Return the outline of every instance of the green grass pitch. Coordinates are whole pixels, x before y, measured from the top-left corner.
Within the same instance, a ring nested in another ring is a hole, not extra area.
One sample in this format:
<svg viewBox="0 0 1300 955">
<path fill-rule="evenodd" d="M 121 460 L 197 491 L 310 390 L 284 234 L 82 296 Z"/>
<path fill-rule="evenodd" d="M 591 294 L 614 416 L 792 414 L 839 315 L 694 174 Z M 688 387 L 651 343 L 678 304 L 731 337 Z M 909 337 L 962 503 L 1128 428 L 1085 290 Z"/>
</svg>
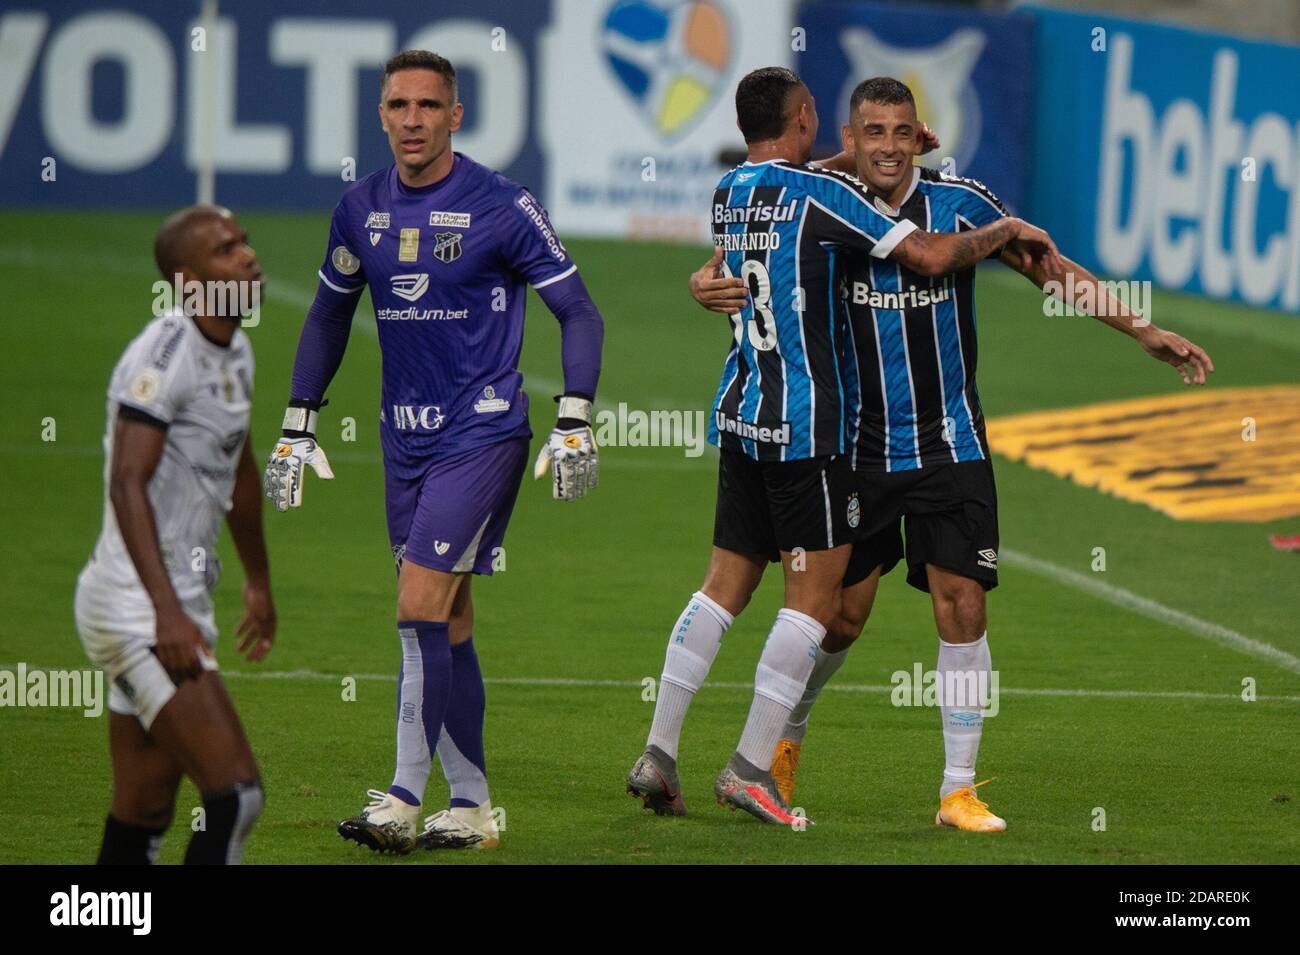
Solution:
<svg viewBox="0 0 1300 955">
<path fill-rule="evenodd" d="M 223 668 L 261 765 L 269 801 L 245 853 L 247 863 L 481 864 L 539 862 L 903 862 L 1207 863 L 1294 862 L 1300 852 L 1296 736 L 1300 672 L 1101 599 L 1022 562 L 1006 567 L 990 602 L 990 642 L 1003 687 L 1002 712 L 987 723 L 979 764 L 986 798 L 1011 826 L 1003 836 L 967 835 L 932 825 L 943 750 L 936 712 L 891 706 L 884 687 L 893 671 L 933 666 L 936 638 L 927 597 L 907 589 L 899 572 L 886 579 L 866 634 L 814 711 L 795 800 L 818 824 L 802 834 L 764 826 L 712 803 L 711 781 L 735 745 L 750 701 L 748 683 L 781 593 L 774 573 L 730 633 L 686 724 L 680 760 L 689 818 L 655 819 L 623 792 L 623 777 L 642 747 L 654 704 L 642 700 L 642 680 L 659 676 L 668 628 L 702 577 L 710 545 L 716 456 L 689 458 L 676 448 L 604 448 L 600 490 L 576 506 L 552 502 L 544 482 L 525 481 L 508 536 L 506 572 L 475 582 L 476 641 L 488 682 L 487 753 L 494 803 L 507 811 L 500 851 L 384 860 L 338 838 L 334 825 L 391 780 L 397 649 L 393 626 L 394 576 L 384 525 L 377 421 L 379 357 L 368 300 L 363 303 L 320 433 L 338 476 L 331 484 L 310 478 L 302 511 L 266 516 L 281 633 L 267 662 L 248 666 L 232 649 L 242 573 L 228 539 L 217 600 Z M 160 215 L 5 211 L 0 256 L 3 297 L 3 614 L 0 618 L 0 666 L 85 667 L 73 622 L 71 591 L 100 527 L 104 386 L 122 347 L 151 316 L 151 238 Z M 1107 548 L 1107 571 L 1097 579 L 1295 655 L 1300 654 L 1298 556 L 1272 550 L 1267 534 L 1296 532 L 1297 524 L 1184 523 L 1000 458 L 997 462 L 1003 544 L 1037 561 L 1089 575 L 1093 547 Z M 568 243 L 607 322 L 601 405 L 705 410 L 728 344 L 729 324 L 690 302 L 684 280 L 706 254 L 699 248 L 575 240 Z M 978 280 L 981 391 L 988 416 L 1173 391 L 1184 386 L 1134 344 L 1086 318 L 1044 318 L 1038 292 L 1015 274 L 990 265 Z M 93 862 L 110 791 L 105 724 L 69 709 L 0 709 L 0 862 Z M 315 283 L 328 221 L 324 215 L 245 215 L 270 283 L 260 326 L 250 331 L 258 363 L 253 435 L 263 454 L 277 433 L 299 329 Z M 1204 344 L 1219 366 L 1211 387 L 1295 382 L 1300 360 L 1300 321 L 1294 316 L 1158 293 L 1153 318 Z M 533 397 L 533 429 L 545 434 L 559 362 L 557 326 L 534 296 L 522 362 Z M 161 861 L 180 861 L 197 795 L 186 783 Z M 436 807 L 446 790 L 436 767 L 426 798 Z M 355 443 L 339 440 L 342 417 L 357 419 Z M 356 702 L 343 701 L 342 679 L 357 676 Z M 1257 681 L 1258 700 L 1240 699 L 1245 677 Z M 54 418 L 58 440 L 42 441 L 43 419 Z M 1105 810 L 1106 830 L 1093 830 L 1094 809 Z"/>
</svg>

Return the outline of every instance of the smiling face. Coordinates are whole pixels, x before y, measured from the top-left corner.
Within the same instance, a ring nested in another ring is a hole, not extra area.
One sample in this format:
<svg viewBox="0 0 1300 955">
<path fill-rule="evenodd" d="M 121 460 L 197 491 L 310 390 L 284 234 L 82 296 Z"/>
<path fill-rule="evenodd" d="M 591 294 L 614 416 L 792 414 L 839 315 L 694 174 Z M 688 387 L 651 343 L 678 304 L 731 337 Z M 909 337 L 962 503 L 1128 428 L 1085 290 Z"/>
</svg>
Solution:
<svg viewBox="0 0 1300 955">
<path fill-rule="evenodd" d="M 454 100 L 454 90 L 445 76 L 430 69 L 412 68 L 398 71 L 387 77 L 378 111 L 403 183 L 412 186 L 426 185 L 439 179 L 451 169 L 451 134 L 459 130 L 464 108 Z"/>
<path fill-rule="evenodd" d="M 855 155 L 858 177 L 868 184 L 873 191 L 893 205 L 910 183 L 912 161 L 919 147 L 918 123 L 914 104 L 910 102 L 894 103 L 881 103 L 864 100 L 850 116 L 850 122 L 842 128 L 843 147 Z"/>
</svg>

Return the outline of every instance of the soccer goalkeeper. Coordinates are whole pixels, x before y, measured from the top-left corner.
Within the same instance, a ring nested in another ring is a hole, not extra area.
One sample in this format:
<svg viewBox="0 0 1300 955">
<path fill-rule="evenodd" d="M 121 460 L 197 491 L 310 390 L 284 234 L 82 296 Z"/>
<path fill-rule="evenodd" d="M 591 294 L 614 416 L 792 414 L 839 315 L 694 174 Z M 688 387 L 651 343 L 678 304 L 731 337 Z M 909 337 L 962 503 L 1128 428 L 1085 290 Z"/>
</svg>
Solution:
<svg viewBox="0 0 1300 955">
<path fill-rule="evenodd" d="M 471 574 L 492 574 L 525 468 L 530 432 L 519 362 L 527 285 L 533 285 L 561 323 L 565 392 L 559 399 L 557 420 L 537 459 L 536 476 L 550 476 L 554 498 L 576 501 L 598 484 L 597 451 L 589 424 L 600 364 L 603 322 L 541 206 L 528 191 L 451 148 L 462 118 L 454 67 L 442 56 L 419 50 L 400 53 L 385 64 L 379 112 L 396 163 L 361 180 L 344 195 L 334 213 L 321 281 L 299 341 L 283 435 L 266 468 L 266 491 L 281 510 L 300 506 L 305 468 L 327 479 L 333 474 L 315 433 L 326 389 L 340 363 L 362 287 L 371 289 L 383 359 L 381 425 L 389 538 L 398 568 L 396 628 L 402 650 L 397 712 L 396 771 L 387 790 L 369 790 L 370 802 L 359 814 L 340 823 L 339 834 L 375 850 L 405 853 L 415 848 L 493 848 L 500 835 L 490 804 L 483 746 L 484 688 L 472 636 Z M 418 824 L 434 751 L 450 786 L 450 804 Z"/>
</svg>

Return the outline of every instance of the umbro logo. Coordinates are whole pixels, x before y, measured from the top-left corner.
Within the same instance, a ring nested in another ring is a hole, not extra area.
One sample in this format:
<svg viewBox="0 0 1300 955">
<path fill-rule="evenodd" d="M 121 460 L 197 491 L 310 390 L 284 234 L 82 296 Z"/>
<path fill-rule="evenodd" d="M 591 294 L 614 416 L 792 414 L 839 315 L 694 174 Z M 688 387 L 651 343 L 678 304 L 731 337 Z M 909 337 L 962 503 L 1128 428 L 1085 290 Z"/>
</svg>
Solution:
<svg viewBox="0 0 1300 955">
<path fill-rule="evenodd" d="M 450 548 L 450 543 L 448 542 L 434 540 L 434 547 L 435 553 L 442 557 Z"/>
<path fill-rule="evenodd" d="M 982 549 L 978 551 L 978 555 L 981 559 L 977 561 L 977 565 L 996 570 L 998 556 L 996 551 L 992 549 Z"/>
<path fill-rule="evenodd" d="M 750 172 L 746 173 L 738 173 L 734 180 L 738 183 L 743 183 L 755 177 L 756 173 Z"/>
</svg>

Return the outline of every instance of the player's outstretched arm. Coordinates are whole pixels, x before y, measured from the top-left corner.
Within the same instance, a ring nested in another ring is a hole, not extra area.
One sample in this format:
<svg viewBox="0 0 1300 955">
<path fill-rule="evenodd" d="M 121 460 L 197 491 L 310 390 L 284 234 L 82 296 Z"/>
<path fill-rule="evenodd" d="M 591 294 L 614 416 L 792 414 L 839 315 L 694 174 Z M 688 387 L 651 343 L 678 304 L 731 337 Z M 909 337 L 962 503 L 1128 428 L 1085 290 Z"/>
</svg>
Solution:
<svg viewBox="0 0 1300 955">
<path fill-rule="evenodd" d="M 321 479 L 332 479 L 333 473 L 325 453 L 316 440 L 317 415 L 324 403 L 323 395 L 342 361 L 361 288 L 343 292 L 337 291 L 322 280 L 307 315 L 297 348 L 291 384 L 291 397 L 284 417 L 282 435 L 272 452 L 264 473 L 265 494 L 281 512 L 301 506 L 305 470 L 309 465 Z"/>
<path fill-rule="evenodd" d="M 1185 383 L 1203 385 L 1214 368 L 1212 360 L 1204 350 L 1189 340 L 1175 333 L 1158 327 L 1136 310 L 1111 293 L 1108 287 L 1086 268 L 1063 256 L 1064 273 L 1070 277 L 1069 283 L 1051 277 L 1037 262 L 1025 263 L 1020 256 L 1007 251 L 1002 258 L 1006 264 L 1023 275 L 1041 289 L 1072 307 L 1137 340 L 1146 352 L 1157 360 L 1171 365 L 1179 372 Z M 1073 301 L 1067 301 L 1067 289 L 1073 289 Z"/>
<path fill-rule="evenodd" d="M 891 251 L 889 257 L 899 261 L 913 271 L 929 276 L 941 276 L 972 267 L 998 249 L 1009 248 L 1027 269 L 1033 263 L 1038 263 L 1049 277 L 1059 277 L 1063 271 L 1058 250 L 1046 232 L 1018 218 L 1005 217 L 970 231 L 955 233 L 929 233 L 919 229 L 912 231 Z"/>
<path fill-rule="evenodd" d="M 155 651 L 164 668 L 175 678 L 197 675 L 200 666 L 198 654 L 207 654 L 207 645 L 201 631 L 184 610 L 172 584 L 161 553 L 155 517 L 148 495 L 148 486 L 161 458 L 165 444 L 166 426 L 161 423 L 130 416 L 119 411 L 114 427 L 112 465 L 109 480 L 109 497 L 120 532 L 137 574 L 155 609 Z"/>
<path fill-rule="evenodd" d="M 562 280 L 536 288 L 539 295 L 561 325 L 564 394 L 556 397 L 558 404 L 556 424 L 540 451 L 534 469 L 535 480 L 551 474 L 553 498 L 573 502 L 598 486 L 599 472 L 598 448 L 590 425 L 603 345 L 603 321 L 579 274 L 575 270 Z"/>
<path fill-rule="evenodd" d="M 251 662 L 263 659 L 271 649 L 276 630 L 276 616 L 269 579 L 269 564 L 263 532 L 261 488 L 250 435 L 246 438 L 237 469 L 232 495 L 232 505 L 226 520 L 246 575 L 242 593 L 246 611 L 236 630 L 236 635 L 241 638 L 238 648 Z"/>
<path fill-rule="evenodd" d="M 749 303 L 749 295 L 744 280 L 723 274 L 722 268 L 724 253 L 721 246 L 715 246 L 712 258 L 690 276 L 689 286 L 692 297 L 703 307 L 712 311 L 730 315 L 740 311 Z"/>
</svg>

